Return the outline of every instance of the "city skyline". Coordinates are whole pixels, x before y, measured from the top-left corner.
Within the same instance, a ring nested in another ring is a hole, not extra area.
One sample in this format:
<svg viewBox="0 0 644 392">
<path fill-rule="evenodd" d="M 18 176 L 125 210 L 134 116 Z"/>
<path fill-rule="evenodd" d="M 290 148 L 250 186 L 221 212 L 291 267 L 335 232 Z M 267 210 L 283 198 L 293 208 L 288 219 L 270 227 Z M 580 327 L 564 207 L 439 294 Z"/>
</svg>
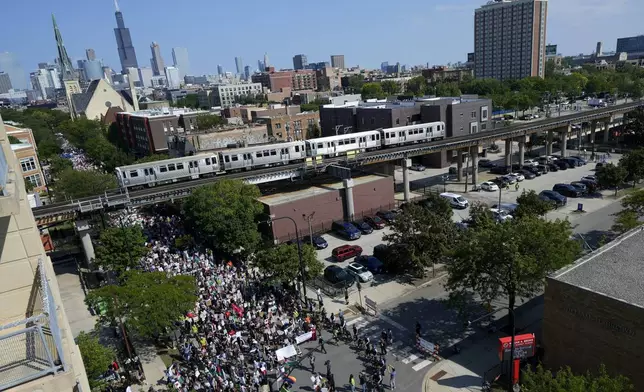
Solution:
<svg viewBox="0 0 644 392">
<path fill-rule="evenodd" d="M 383 61 L 398 61 L 402 64 L 441 64 L 466 60 L 466 55 L 474 48 L 473 21 L 474 10 L 482 5 L 484 1 L 455 0 L 449 3 L 428 5 L 416 0 L 412 0 L 416 10 L 411 18 L 387 11 L 388 20 L 394 24 L 407 25 L 410 34 L 372 39 L 346 39 L 347 33 L 365 28 L 362 21 L 356 21 L 355 25 L 318 35 L 320 43 L 310 47 L 313 37 L 309 35 L 306 41 L 295 38 L 285 45 L 279 40 L 257 40 L 255 34 L 239 32 L 239 39 L 227 41 L 215 51 L 200 51 L 206 39 L 194 39 L 227 27 L 225 20 L 216 28 L 198 15 L 189 29 L 169 28 L 159 29 L 148 16 L 149 10 L 144 3 L 121 0 L 120 9 L 127 21 L 133 37 L 133 47 L 144 52 L 153 40 L 165 49 L 162 57 L 169 58 L 168 48 L 185 47 L 191 55 L 192 75 L 216 74 L 217 64 L 222 64 L 225 69 L 234 69 L 233 57 L 260 59 L 266 51 L 272 57 L 271 65 L 277 68 L 292 68 L 292 57 L 301 52 L 309 58 L 327 60 L 333 53 L 346 53 L 346 67 L 357 66 L 376 68 Z M 549 9 L 547 42 L 557 44 L 561 52 L 567 55 L 590 52 L 597 41 L 603 41 L 606 50 L 615 50 L 616 38 L 641 34 L 636 23 L 638 10 L 644 12 L 644 5 L 632 0 L 625 0 L 617 5 L 609 5 L 599 1 L 570 0 L 564 3 L 550 2 Z M 118 71 L 120 67 L 118 52 L 114 44 L 114 4 L 107 0 L 99 3 L 90 13 L 78 0 L 62 0 L 55 3 L 48 3 L 51 12 L 57 13 L 59 27 L 66 38 L 65 43 L 73 63 L 85 57 L 85 48 L 94 48 L 106 65 Z M 32 34 L 19 36 L 10 33 L 17 28 L 14 23 L 28 17 L 34 21 L 33 10 L 23 4 L 19 4 L 6 10 L 6 23 L 0 26 L 0 34 L 14 37 L 0 47 L 0 52 L 12 52 L 26 73 L 36 68 L 37 62 L 52 62 L 56 55 L 55 43 L 51 39 L 51 24 L 45 22 L 48 15 L 45 11 L 37 14 Z M 419 38 L 433 32 L 443 37 L 442 30 L 458 31 L 448 40 L 427 41 Z M 293 15 L 305 14 L 310 10 L 305 6 L 292 7 L 288 2 L 275 11 L 288 12 Z M 251 16 L 256 22 L 257 30 L 261 31 L 269 25 L 268 17 Z M 199 0 L 193 6 L 204 10 L 200 14 L 207 14 L 212 5 L 207 1 Z M 355 4 L 343 5 L 345 12 L 358 12 L 360 1 Z M 189 10 L 173 9 L 172 16 L 178 19 Z M 593 20 L 603 23 L 601 30 L 592 25 Z M 420 35 L 415 34 L 422 24 L 427 31 Z M 160 0 L 154 6 L 162 6 L 167 0 Z M 137 65 L 149 66 L 146 60 Z M 577 14 L 583 11 L 583 19 Z M 401 27 L 393 30 L 404 31 Z"/>
</svg>

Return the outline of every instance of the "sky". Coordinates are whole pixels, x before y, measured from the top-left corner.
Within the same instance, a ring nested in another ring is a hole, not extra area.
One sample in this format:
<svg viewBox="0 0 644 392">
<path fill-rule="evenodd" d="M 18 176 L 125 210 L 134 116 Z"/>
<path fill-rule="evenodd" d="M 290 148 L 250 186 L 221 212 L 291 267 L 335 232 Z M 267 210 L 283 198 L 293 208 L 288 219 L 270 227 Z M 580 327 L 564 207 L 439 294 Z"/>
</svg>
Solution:
<svg viewBox="0 0 644 392">
<path fill-rule="evenodd" d="M 466 60 L 468 52 L 473 51 L 473 28 L 474 10 L 485 2 L 478 0 L 405 0 L 400 3 L 387 0 L 341 0 L 313 1 L 279 0 L 271 2 L 257 0 L 233 1 L 194 0 L 187 2 L 172 0 L 120 0 L 119 4 L 131 33 L 140 66 L 150 66 L 150 42 L 155 41 L 159 43 L 166 64 L 171 64 L 171 47 L 187 47 L 193 75 L 215 74 L 219 63 L 228 71 L 235 71 L 234 57 L 241 56 L 245 65 L 257 68 L 257 62 L 267 51 L 271 65 L 277 68 L 292 68 L 292 56 L 300 53 L 307 54 L 309 62 L 330 61 L 330 54 L 345 54 L 345 65 L 378 68 L 382 61 L 412 65 L 423 64 L 437 65 Z M 26 74 L 37 69 L 37 62 L 52 62 L 57 54 L 50 15 L 55 13 L 68 53 L 73 61 L 84 58 L 86 47 L 95 49 L 97 57 L 116 70 L 120 69 L 114 34 L 115 21 L 113 0 L 5 0 L 0 27 L 0 52 L 14 52 Z M 548 5 L 547 42 L 558 45 L 558 51 L 565 55 L 592 52 L 597 41 L 603 41 L 605 50 L 614 50 L 618 37 L 644 34 L 640 19 L 644 12 L 644 0 L 550 0 Z"/>
</svg>

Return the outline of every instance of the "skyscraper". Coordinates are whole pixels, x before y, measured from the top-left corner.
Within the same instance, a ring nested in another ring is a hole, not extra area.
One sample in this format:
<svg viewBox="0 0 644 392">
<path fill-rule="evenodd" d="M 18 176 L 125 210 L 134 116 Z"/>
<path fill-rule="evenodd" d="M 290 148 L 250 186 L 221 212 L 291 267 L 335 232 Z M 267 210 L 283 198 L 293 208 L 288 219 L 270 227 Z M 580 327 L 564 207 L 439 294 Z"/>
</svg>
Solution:
<svg viewBox="0 0 644 392">
<path fill-rule="evenodd" d="M 165 64 L 161 55 L 160 48 L 157 42 L 153 42 L 150 46 L 151 51 L 152 55 L 150 62 L 151 66 L 154 76 L 159 76 L 164 72 Z"/>
<path fill-rule="evenodd" d="M 174 67 L 178 69 L 181 81 L 186 75 L 190 75 L 190 65 L 187 48 L 180 47 L 176 47 L 172 49 L 172 53 L 174 65 Z"/>
<path fill-rule="evenodd" d="M 335 68 L 345 69 L 345 62 L 344 55 L 331 55 L 331 66 Z"/>
<path fill-rule="evenodd" d="M 179 70 L 175 67 L 166 67 L 165 70 L 165 74 L 168 88 L 172 89 L 176 89 L 180 87 L 181 83 L 181 80 L 179 76 Z"/>
<path fill-rule="evenodd" d="M 217 68 L 218 75 L 221 76 L 225 73 L 224 72 L 222 65 L 218 65 Z"/>
<path fill-rule="evenodd" d="M 490 2 L 475 10 L 475 32 L 474 36 L 475 74 L 476 78 L 519 79 L 527 77 L 543 77 L 545 73 L 546 54 L 545 56 L 546 38 L 547 0 L 506 0 Z"/>
<path fill-rule="evenodd" d="M 3 94 L 9 92 L 12 88 L 11 80 L 8 73 L 2 72 L 0 72 L 0 94 Z"/>
<path fill-rule="evenodd" d="M 86 60 L 83 64 L 84 73 L 87 81 L 91 81 L 101 79 L 104 77 L 103 68 L 101 61 L 97 60 Z"/>
<path fill-rule="evenodd" d="M 117 26 L 114 30 L 121 66 L 123 74 L 126 74 L 128 68 L 138 68 L 138 64 L 129 29 L 125 27 L 123 15 L 119 8 L 117 0 L 114 0 L 116 10 L 115 15 L 117 23 Z"/>
<path fill-rule="evenodd" d="M 242 75 L 243 73 L 244 66 L 243 65 L 243 61 L 241 57 L 235 57 L 235 61 L 236 69 L 238 75 Z"/>
<path fill-rule="evenodd" d="M 96 57 L 94 49 L 90 48 L 88 49 L 86 49 L 86 59 L 90 61 L 96 60 Z"/>
<path fill-rule="evenodd" d="M 387 73 L 388 71 L 389 63 L 387 62 L 382 62 L 380 66 L 380 70 L 384 73 Z"/>
<path fill-rule="evenodd" d="M 265 67 L 263 62 L 261 61 L 263 60 L 258 60 L 258 70 L 261 72 L 265 71 Z"/>
<path fill-rule="evenodd" d="M 264 69 L 269 67 L 270 66 L 268 54 L 266 52 L 264 55 L 263 66 L 264 64 Z"/>
<path fill-rule="evenodd" d="M 299 70 L 304 69 L 308 66 L 307 56 L 303 54 L 299 54 L 293 57 L 293 65 L 295 70 Z"/>
<path fill-rule="evenodd" d="M 63 40 L 55 19 L 54 15 L 52 13 L 52 19 L 57 46 L 58 56 L 58 64 L 60 68 L 60 73 L 63 80 L 78 80 L 78 75 L 77 75 L 69 57 L 66 51 Z"/>
<path fill-rule="evenodd" d="M 24 71 L 20 65 L 15 54 L 8 52 L 0 53 L 0 71 L 5 72 L 8 76 L 14 89 L 26 89 L 27 85 L 26 77 Z"/>
<path fill-rule="evenodd" d="M 251 76 L 251 67 L 249 66 L 245 66 L 244 69 L 244 76 L 246 80 L 250 80 Z"/>
</svg>

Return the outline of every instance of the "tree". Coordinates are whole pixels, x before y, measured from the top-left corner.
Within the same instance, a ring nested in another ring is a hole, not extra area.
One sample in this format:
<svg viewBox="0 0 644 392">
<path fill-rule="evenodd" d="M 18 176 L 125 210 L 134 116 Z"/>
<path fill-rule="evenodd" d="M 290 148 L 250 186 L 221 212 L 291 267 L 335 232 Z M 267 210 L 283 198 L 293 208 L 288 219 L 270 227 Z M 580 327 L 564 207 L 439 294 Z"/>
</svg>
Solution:
<svg viewBox="0 0 644 392">
<path fill-rule="evenodd" d="M 543 288 L 545 277 L 557 270 L 573 262 L 579 254 L 580 250 L 579 244 L 571 238 L 571 228 L 568 221 L 550 221 L 531 216 L 520 219 L 509 220 L 502 223 L 490 224 L 490 218 L 483 219 L 483 224 L 473 226 L 463 232 L 461 240 L 456 243 L 447 264 L 448 280 L 445 286 L 451 297 L 462 297 L 473 293 L 478 295 L 484 303 L 490 304 L 496 299 L 507 298 L 510 310 L 514 308 L 517 297 L 530 298 Z M 513 312 L 510 312 L 510 325 L 514 324 Z"/>
<path fill-rule="evenodd" d="M 45 159 L 59 155 L 61 151 L 58 141 L 50 137 L 40 141 L 40 143 L 37 143 L 38 153 L 39 158 Z"/>
<path fill-rule="evenodd" d="M 601 187 L 608 188 L 615 188 L 615 195 L 616 197 L 620 186 L 622 185 L 625 180 L 627 176 L 627 171 L 621 166 L 610 163 L 603 166 L 597 170 L 596 174 L 598 183 Z"/>
<path fill-rule="evenodd" d="M 141 227 L 137 226 L 126 226 L 124 227 L 115 227 L 109 228 L 101 232 L 99 239 L 99 245 L 96 249 L 96 258 L 95 262 L 98 266 L 102 266 L 105 270 L 116 271 L 119 275 L 127 270 L 139 267 L 141 258 L 147 254 L 148 250 L 145 245 L 146 241 Z"/>
<path fill-rule="evenodd" d="M 621 203 L 624 208 L 630 210 L 634 212 L 639 216 L 644 216 L 644 190 L 638 190 L 632 193 L 631 193 L 624 198 Z"/>
<path fill-rule="evenodd" d="M 181 107 L 194 108 L 198 109 L 200 108 L 199 104 L 198 95 L 196 94 L 187 94 L 184 98 L 180 98 L 171 106 L 177 107 Z"/>
<path fill-rule="evenodd" d="M 521 218 L 529 216 L 536 217 L 544 216 L 549 211 L 552 209 L 551 203 L 540 198 L 538 194 L 533 190 L 527 191 L 523 190 L 522 194 L 517 199 L 518 206 L 513 215 L 516 218 Z"/>
<path fill-rule="evenodd" d="M 73 164 L 71 160 L 63 158 L 59 156 L 54 156 L 49 159 L 50 171 L 51 174 L 54 178 L 64 171 L 68 169 L 73 169 Z"/>
<path fill-rule="evenodd" d="M 435 95 L 441 97 L 457 97 L 461 96 L 461 91 L 457 83 L 451 82 L 445 83 L 438 83 L 436 86 Z"/>
<path fill-rule="evenodd" d="M 616 218 L 611 230 L 621 234 L 631 230 L 642 225 L 643 222 L 640 219 L 639 215 L 633 210 L 625 209 L 616 214 Z"/>
<path fill-rule="evenodd" d="M 427 84 L 426 79 L 422 76 L 417 76 L 408 80 L 405 85 L 407 92 L 415 96 L 420 96 L 424 94 L 425 88 Z"/>
<path fill-rule="evenodd" d="M 220 125 L 224 123 L 224 120 L 220 116 L 207 114 L 203 114 L 196 117 L 196 124 L 198 130 L 208 130 Z"/>
<path fill-rule="evenodd" d="M 397 82 L 393 80 L 382 80 L 381 85 L 382 89 L 387 96 L 397 95 L 400 91 L 401 89 L 401 85 Z"/>
<path fill-rule="evenodd" d="M 548 78 L 554 76 L 556 67 L 554 59 L 548 59 L 546 63 L 545 73 L 545 77 Z"/>
<path fill-rule="evenodd" d="M 307 139 L 310 139 L 317 138 L 321 137 L 321 132 L 320 128 L 318 124 L 314 124 L 310 125 L 307 131 Z"/>
<path fill-rule="evenodd" d="M 256 256 L 255 263 L 261 272 L 267 275 L 271 281 L 284 283 L 293 282 L 300 279 L 300 267 L 297 244 L 286 244 L 273 247 L 259 251 Z M 321 262 L 317 260 L 317 253 L 311 245 L 307 244 L 302 244 L 301 246 L 305 280 L 307 281 L 321 275 L 324 266 Z"/>
<path fill-rule="evenodd" d="M 223 179 L 213 184 L 197 188 L 186 200 L 184 204 L 184 211 L 188 226 L 193 229 L 195 238 L 204 242 L 210 247 L 230 255 L 240 250 L 247 254 L 252 253 L 260 241 L 260 236 L 257 230 L 257 217 L 264 209 L 257 199 L 260 195 L 259 189 L 254 185 L 249 185 L 237 180 Z"/>
<path fill-rule="evenodd" d="M 161 337 L 179 320 L 186 316 L 187 312 L 193 311 L 197 300 L 197 288 L 194 277 L 186 275 L 169 276 L 164 272 L 144 272 L 135 270 L 124 273 L 121 285 L 108 285 L 91 291 L 88 295 L 86 301 L 91 307 L 101 302 L 105 307 L 107 312 L 99 318 L 98 323 L 125 321 L 131 331 L 141 337 L 157 339 Z"/>
<path fill-rule="evenodd" d="M 57 199 L 61 200 L 70 199 L 74 199 L 101 194 L 108 190 L 118 188 L 115 175 L 107 174 L 89 170 L 87 171 L 67 169 L 58 174 L 55 185 L 54 192 Z"/>
<path fill-rule="evenodd" d="M 108 368 L 116 356 L 115 352 L 109 347 L 101 344 L 98 338 L 83 331 L 75 339 L 80 351 L 83 362 L 91 388 L 93 389 L 102 383 L 96 380 L 109 369 Z"/>
<path fill-rule="evenodd" d="M 385 98 L 385 94 L 382 87 L 380 83 L 371 82 L 373 83 L 366 83 L 362 86 L 361 90 L 361 96 L 363 100 L 370 99 L 380 99 Z"/>
<path fill-rule="evenodd" d="M 348 81 L 348 88 L 352 93 L 356 93 L 360 91 L 365 83 L 364 76 L 360 74 L 356 75 L 353 75 L 349 76 Z"/>
<path fill-rule="evenodd" d="M 389 246 L 397 246 L 405 249 L 404 260 L 392 260 L 397 264 L 403 264 L 409 270 L 419 276 L 424 276 L 426 268 L 435 264 L 443 262 L 446 255 L 457 238 L 457 231 L 452 219 L 452 213 L 450 209 L 448 214 L 444 214 L 446 201 L 437 199 L 430 202 L 433 207 L 427 208 L 416 204 L 412 204 L 402 212 L 390 226 L 391 233 L 383 236 L 383 240 L 387 242 Z"/>
<path fill-rule="evenodd" d="M 136 160 L 135 163 L 139 164 L 140 163 L 145 163 L 158 161 L 163 160 L 170 159 L 169 155 L 167 154 L 154 154 L 146 156 L 145 156 Z"/>
<path fill-rule="evenodd" d="M 24 183 L 25 189 L 27 193 L 31 193 L 34 189 L 35 185 L 31 180 L 25 179 L 24 178 Z"/>
<path fill-rule="evenodd" d="M 644 176 L 644 148 L 640 148 L 638 149 L 629 151 L 620 159 L 619 164 L 626 171 L 628 180 L 633 182 L 633 187 L 635 187 L 637 181 L 641 180 Z"/>
<path fill-rule="evenodd" d="M 8 139 L 11 145 L 12 144 L 18 144 L 22 143 L 19 139 L 14 136 L 10 135 L 8 135 Z"/>
<path fill-rule="evenodd" d="M 624 126 L 624 129 L 627 134 L 629 144 L 633 144 L 637 146 L 644 147 L 644 108 L 639 108 L 627 114 L 627 120 Z"/>
<path fill-rule="evenodd" d="M 584 375 L 574 375 L 569 367 L 561 368 L 556 374 L 539 364 L 536 369 L 528 368 L 523 374 L 522 390 L 529 392 L 549 392 L 553 391 L 562 392 L 627 392 L 635 390 L 629 379 L 623 375 L 611 376 L 607 373 L 605 366 L 601 365 L 597 374 L 588 373 Z"/>
<path fill-rule="evenodd" d="M 62 133 L 65 138 L 74 146 L 81 149 L 86 149 L 86 145 L 88 141 L 95 139 L 99 137 L 104 137 L 106 134 L 106 130 L 103 124 L 97 120 L 90 120 L 83 118 L 78 119 L 73 121 L 72 120 L 68 120 L 60 124 L 57 130 Z"/>
</svg>

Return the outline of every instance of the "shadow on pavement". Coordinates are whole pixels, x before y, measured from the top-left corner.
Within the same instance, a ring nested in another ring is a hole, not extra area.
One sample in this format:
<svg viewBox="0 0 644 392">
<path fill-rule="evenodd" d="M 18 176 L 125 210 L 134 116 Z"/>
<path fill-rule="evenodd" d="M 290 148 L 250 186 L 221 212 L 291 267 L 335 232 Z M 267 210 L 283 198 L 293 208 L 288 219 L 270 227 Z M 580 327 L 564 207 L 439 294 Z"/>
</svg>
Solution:
<svg viewBox="0 0 644 392">
<path fill-rule="evenodd" d="M 459 388 L 479 387 L 481 383 L 481 378 L 469 375 L 463 375 L 444 379 L 441 379 L 437 381 L 438 384 L 446 387 Z"/>
</svg>

